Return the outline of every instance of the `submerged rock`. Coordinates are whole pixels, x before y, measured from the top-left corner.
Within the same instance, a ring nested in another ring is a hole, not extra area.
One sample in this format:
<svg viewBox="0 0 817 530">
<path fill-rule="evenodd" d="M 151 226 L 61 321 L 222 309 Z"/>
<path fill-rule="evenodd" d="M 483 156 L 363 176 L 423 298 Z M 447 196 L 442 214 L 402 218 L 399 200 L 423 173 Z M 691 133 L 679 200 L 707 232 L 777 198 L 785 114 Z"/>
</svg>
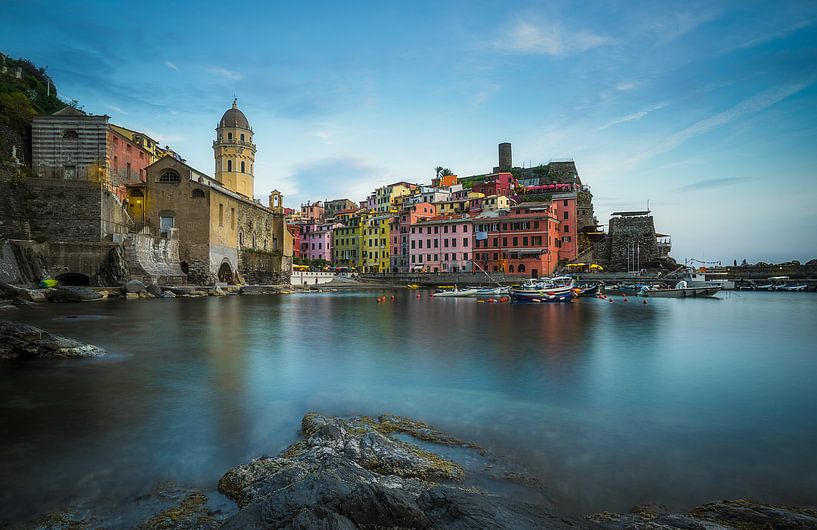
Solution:
<svg viewBox="0 0 817 530">
<path fill-rule="evenodd" d="M 224 528 L 330 527 L 335 528 L 377 527 L 398 528 L 462 528 L 481 527 L 504 528 L 571 528 L 588 526 L 587 522 L 573 520 L 542 507 L 490 494 L 462 484 L 465 474 L 463 468 L 455 462 L 390 435 L 396 432 L 408 434 L 422 433 L 426 441 L 471 448 L 476 447 L 443 433 L 423 423 L 394 416 L 384 416 L 377 420 L 366 417 L 345 419 L 309 413 L 302 420 L 302 439 L 283 451 L 279 457 L 262 457 L 229 470 L 219 482 L 219 491 L 236 502 L 242 511 L 225 522 Z"/>
<path fill-rule="evenodd" d="M 39 328 L 18 322 L 8 321 L 0 321 L 0 359 L 8 359 L 25 360 L 41 358 L 78 358 L 97 357 L 106 355 L 105 351 L 95 346 L 79 342 L 75 340 L 52 334 Z"/>
<path fill-rule="evenodd" d="M 153 295 L 154 297 L 158 297 L 162 295 L 162 290 L 160 286 L 152 283 L 152 284 L 147 285 L 145 289 L 148 293 Z"/>
</svg>

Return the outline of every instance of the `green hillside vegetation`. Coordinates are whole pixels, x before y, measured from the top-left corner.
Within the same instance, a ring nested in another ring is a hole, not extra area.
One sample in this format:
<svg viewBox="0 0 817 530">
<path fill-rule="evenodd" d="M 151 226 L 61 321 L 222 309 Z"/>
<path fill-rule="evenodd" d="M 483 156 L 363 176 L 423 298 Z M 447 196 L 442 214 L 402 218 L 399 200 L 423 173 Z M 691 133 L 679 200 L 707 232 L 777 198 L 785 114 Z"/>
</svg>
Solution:
<svg viewBox="0 0 817 530">
<path fill-rule="evenodd" d="M 30 143 L 31 123 L 34 116 L 53 113 L 65 107 L 65 103 L 58 99 L 56 86 L 51 81 L 50 96 L 48 92 L 49 79 L 44 68 L 39 68 L 26 59 L 12 59 L 3 55 L 0 58 L 0 66 L 5 65 L 8 71 L 0 74 L 0 161 L 10 161 L 12 146 L 17 146 L 17 158 L 26 163 L 30 163 Z M 18 66 L 22 69 L 22 78 L 18 79 L 14 76 Z"/>
</svg>

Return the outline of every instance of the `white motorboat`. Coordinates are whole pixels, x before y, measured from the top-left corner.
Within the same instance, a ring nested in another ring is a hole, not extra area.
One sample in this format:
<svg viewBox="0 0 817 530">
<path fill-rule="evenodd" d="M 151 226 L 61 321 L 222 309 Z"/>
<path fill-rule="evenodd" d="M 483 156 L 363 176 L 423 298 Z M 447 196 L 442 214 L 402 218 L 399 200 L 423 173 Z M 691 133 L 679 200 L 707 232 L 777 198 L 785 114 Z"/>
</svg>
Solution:
<svg viewBox="0 0 817 530">
<path fill-rule="evenodd" d="M 643 297 L 664 298 L 676 298 L 699 297 L 711 297 L 723 289 L 719 286 L 699 287 L 689 287 L 686 281 L 683 280 L 678 282 L 674 288 L 670 289 L 651 288 L 646 286 L 641 289 L 638 294 Z"/>
<path fill-rule="evenodd" d="M 467 289 L 460 289 L 456 287 L 452 289 L 439 290 L 432 294 L 433 297 L 471 297 L 476 296 L 478 290 L 473 288 Z"/>
</svg>

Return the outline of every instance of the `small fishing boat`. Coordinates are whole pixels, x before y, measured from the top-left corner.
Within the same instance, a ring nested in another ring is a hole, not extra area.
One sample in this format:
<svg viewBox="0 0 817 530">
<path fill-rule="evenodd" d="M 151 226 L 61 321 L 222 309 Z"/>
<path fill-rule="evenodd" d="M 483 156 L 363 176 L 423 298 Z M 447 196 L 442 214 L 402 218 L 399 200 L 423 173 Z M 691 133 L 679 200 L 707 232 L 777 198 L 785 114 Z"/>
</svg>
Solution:
<svg viewBox="0 0 817 530">
<path fill-rule="evenodd" d="M 805 284 L 784 284 L 786 285 L 774 286 L 774 290 L 778 291 L 799 292 L 804 292 L 808 286 Z"/>
<path fill-rule="evenodd" d="M 438 297 L 472 297 L 476 295 L 478 289 L 460 289 L 455 287 L 452 289 L 444 289 L 438 290 L 431 296 Z"/>
<path fill-rule="evenodd" d="M 476 290 L 476 296 L 497 296 L 506 295 L 510 294 L 510 287 L 494 287 L 492 288 L 482 288 Z"/>
<path fill-rule="evenodd" d="M 640 290 L 638 294 L 643 297 L 664 298 L 708 297 L 712 297 L 723 288 L 719 286 L 701 287 L 688 287 L 686 281 L 680 281 L 673 289 L 666 289 L 645 287 Z"/>
<path fill-rule="evenodd" d="M 513 301 L 520 302 L 532 302 L 536 303 L 547 302 L 568 302 L 577 296 L 572 278 L 564 276 L 563 277 L 532 279 L 519 286 L 512 287 L 510 295 Z"/>
<path fill-rule="evenodd" d="M 599 284 L 593 284 L 595 285 L 580 287 L 580 290 L 578 294 L 579 297 L 594 297 L 598 295 L 599 291 Z"/>
<path fill-rule="evenodd" d="M 407 284 L 406 287 L 413 290 L 421 288 L 419 284 L 409 283 L 411 284 Z"/>
</svg>

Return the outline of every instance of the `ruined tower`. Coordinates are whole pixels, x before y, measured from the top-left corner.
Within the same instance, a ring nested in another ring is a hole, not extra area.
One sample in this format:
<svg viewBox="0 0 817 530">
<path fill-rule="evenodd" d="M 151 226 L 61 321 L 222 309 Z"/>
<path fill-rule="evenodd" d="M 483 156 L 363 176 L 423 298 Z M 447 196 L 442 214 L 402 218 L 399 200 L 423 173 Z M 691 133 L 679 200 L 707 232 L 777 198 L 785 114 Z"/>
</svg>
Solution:
<svg viewBox="0 0 817 530">
<path fill-rule="evenodd" d="M 224 113 L 216 129 L 216 139 L 213 143 L 215 162 L 215 179 L 228 189 L 249 198 L 253 198 L 254 188 L 254 162 L 256 147 L 253 141 L 253 132 L 243 112 L 237 108 L 237 100 L 233 101 L 232 107 Z"/>
</svg>

